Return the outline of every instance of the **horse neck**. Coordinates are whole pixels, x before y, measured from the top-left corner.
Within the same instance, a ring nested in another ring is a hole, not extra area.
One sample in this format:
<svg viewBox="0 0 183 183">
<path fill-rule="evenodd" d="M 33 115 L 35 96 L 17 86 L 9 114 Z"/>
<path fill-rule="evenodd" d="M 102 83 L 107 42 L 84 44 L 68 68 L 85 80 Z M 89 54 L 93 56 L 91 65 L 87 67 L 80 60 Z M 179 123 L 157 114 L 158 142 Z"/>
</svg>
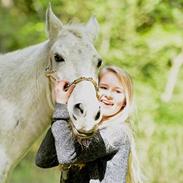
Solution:
<svg viewBox="0 0 183 183">
<path fill-rule="evenodd" d="M 36 45 L 17 51 L 6 54 L 0 56 L 2 66 L 4 66 L 2 72 L 0 71 L 1 76 L 1 80 L 0 84 L 3 89 L 2 94 L 12 102 L 20 103 L 24 106 L 21 107 L 26 107 L 35 103 L 39 100 L 41 104 L 46 98 L 44 93 L 49 92 L 46 88 L 48 87 L 48 82 L 44 75 L 44 70 L 48 62 L 48 55 L 49 49 L 48 42 L 43 42 L 43 43 Z M 22 100 L 22 102 L 18 102 L 18 100 Z"/>
</svg>

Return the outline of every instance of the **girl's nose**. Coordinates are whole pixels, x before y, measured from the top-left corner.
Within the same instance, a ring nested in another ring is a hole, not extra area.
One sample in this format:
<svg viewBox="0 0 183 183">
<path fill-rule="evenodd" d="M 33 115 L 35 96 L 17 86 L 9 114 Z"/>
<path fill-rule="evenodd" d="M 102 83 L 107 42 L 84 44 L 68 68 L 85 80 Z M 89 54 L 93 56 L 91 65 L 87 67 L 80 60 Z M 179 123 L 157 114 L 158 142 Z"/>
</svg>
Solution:
<svg viewBox="0 0 183 183">
<path fill-rule="evenodd" d="M 108 98 L 106 99 L 112 100 L 114 98 L 110 95 L 106 96 Z"/>
<path fill-rule="evenodd" d="M 111 91 L 108 90 L 107 92 L 106 90 L 105 97 L 110 100 L 113 98 L 112 95 Z"/>
</svg>

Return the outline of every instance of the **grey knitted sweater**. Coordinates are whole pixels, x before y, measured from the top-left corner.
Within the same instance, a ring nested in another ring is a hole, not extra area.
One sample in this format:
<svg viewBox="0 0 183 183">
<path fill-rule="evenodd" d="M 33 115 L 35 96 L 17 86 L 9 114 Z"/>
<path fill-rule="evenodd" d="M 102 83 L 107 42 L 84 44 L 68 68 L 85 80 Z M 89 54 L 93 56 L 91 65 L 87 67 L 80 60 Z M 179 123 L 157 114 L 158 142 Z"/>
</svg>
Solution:
<svg viewBox="0 0 183 183">
<path fill-rule="evenodd" d="M 74 138 L 68 124 L 69 116 L 66 105 L 57 103 L 55 109 L 53 116 L 53 122 L 51 127 L 48 131 L 36 155 L 36 165 L 43 168 L 48 168 L 62 164 L 68 165 L 69 164 L 83 163 L 86 165 L 81 169 L 73 165 L 68 171 L 67 180 L 61 180 L 61 182 L 70 183 L 126 183 L 126 176 L 128 169 L 128 159 L 130 148 L 130 143 L 128 138 L 124 130 L 120 124 L 111 123 L 112 127 L 107 125 L 107 124 L 102 127 L 88 142 L 88 147 L 83 146 L 79 143 Z"/>
</svg>

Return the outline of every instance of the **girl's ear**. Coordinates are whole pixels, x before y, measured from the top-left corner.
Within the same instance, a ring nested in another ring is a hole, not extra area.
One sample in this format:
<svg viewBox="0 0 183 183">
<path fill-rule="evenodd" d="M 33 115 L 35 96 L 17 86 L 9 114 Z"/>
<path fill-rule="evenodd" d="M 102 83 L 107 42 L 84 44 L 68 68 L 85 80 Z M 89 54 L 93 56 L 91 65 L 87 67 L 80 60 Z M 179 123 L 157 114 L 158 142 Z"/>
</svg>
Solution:
<svg viewBox="0 0 183 183">
<path fill-rule="evenodd" d="M 51 6 L 50 2 L 46 13 L 46 31 L 48 35 L 49 40 L 53 40 L 56 39 L 56 38 L 61 30 L 63 26 L 63 24 L 56 16 L 53 12 Z"/>
</svg>

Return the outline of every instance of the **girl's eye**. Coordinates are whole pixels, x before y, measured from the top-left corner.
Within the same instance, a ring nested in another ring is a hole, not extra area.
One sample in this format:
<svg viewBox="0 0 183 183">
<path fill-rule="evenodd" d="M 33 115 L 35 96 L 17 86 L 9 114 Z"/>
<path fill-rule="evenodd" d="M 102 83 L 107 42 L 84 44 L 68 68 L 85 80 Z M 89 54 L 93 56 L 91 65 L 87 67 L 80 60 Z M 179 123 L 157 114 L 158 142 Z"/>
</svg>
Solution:
<svg viewBox="0 0 183 183">
<path fill-rule="evenodd" d="M 117 93 L 119 94 L 123 92 L 119 90 L 116 90 L 116 94 Z"/>
</svg>

